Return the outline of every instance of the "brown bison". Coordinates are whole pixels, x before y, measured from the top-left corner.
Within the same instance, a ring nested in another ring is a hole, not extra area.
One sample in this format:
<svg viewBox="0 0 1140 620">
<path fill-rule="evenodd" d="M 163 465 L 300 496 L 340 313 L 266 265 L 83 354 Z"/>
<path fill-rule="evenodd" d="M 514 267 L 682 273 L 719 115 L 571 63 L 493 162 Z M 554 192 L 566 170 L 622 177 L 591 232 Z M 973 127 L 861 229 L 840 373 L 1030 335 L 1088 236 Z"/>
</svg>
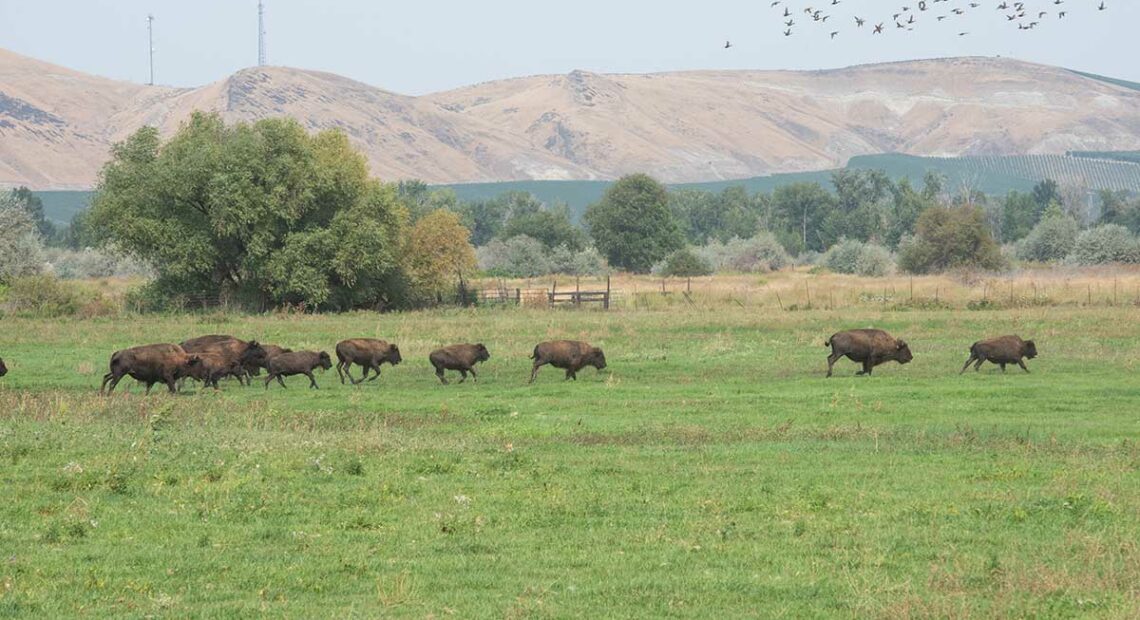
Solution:
<svg viewBox="0 0 1140 620">
<path fill-rule="evenodd" d="M 245 369 L 237 362 L 215 352 L 209 352 L 197 353 L 200 361 L 189 373 L 188 377 L 203 382 L 204 387 L 212 387 L 216 390 L 220 389 L 217 381 L 228 376 L 239 377 L 239 382 L 245 374 Z"/>
<path fill-rule="evenodd" d="M 199 355 L 186 353 L 180 346 L 172 344 L 153 344 L 117 351 L 110 358 L 110 372 L 103 377 L 100 393 L 111 393 L 123 377 L 128 375 L 137 380 L 146 383 L 146 392 L 148 395 L 154 383 L 165 382 L 172 394 L 176 392 L 175 380 L 190 375 L 201 362 Z"/>
<path fill-rule="evenodd" d="M 187 353 L 209 353 L 219 356 L 225 361 L 238 364 L 241 370 L 236 375 L 243 384 L 249 384 L 248 371 L 249 367 L 263 367 L 266 357 L 266 351 L 260 344 L 255 341 L 246 342 L 228 335 L 210 335 L 184 341 L 180 344 Z"/>
<path fill-rule="evenodd" d="M 960 374 L 964 373 L 971 363 L 975 363 L 975 372 L 979 369 L 983 362 L 988 361 L 1000 365 L 1002 372 L 1005 372 L 1007 364 L 1018 364 L 1025 372 L 1029 372 L 1022 358 L 1034 359 L 1038 354 L 1033 340 L 1026 341 L 1015 335 L 1009 335 L 976 342 L 970 347 L 970 356 L 961 370 Z"/>
<path fill-rule="evenodd" d="M 269 385 L 275 378 L 282 387 L 286 387 L 282 377 L 304 374 L 310 379 L 310 389 L 319 389 L 312 372 L 317 367 L 327 370 L 332 367 L 331 359 L 327 352 L 305 351 L 278 354 L 269 361 L 268 375 L 264 382 L 267 390 Z"/>
<path fill-rule="evenodd" d="M 262 369 L 268 370 L 268 363 L 271 358 L 282 353 L 292 352 L 292 349 L 269 344 L 261 344 L 262 347 L 265 352 L 265 356 L 263 360 L 259 362 L 251 362 L 244 366 L 247 375 L 252 376 L 259 376 Z"/>
<path fill-rule="evenodd" d="M 8 371 L 8 370 L 2 358 L 0 358 L 0 377 L 2 377 L 6 375 Z"/>
<path fill-rule="evenodd" d="M 893 360 L 903 364 L 909 363 L 914 358 L 906 342 L 891 336 L 882 330 L 874 329 L 858 329 L 836 333 L 823 344 L 832 348 L 832 352 L 828 357 L 828 366 L 827 377 L 831 377 L 834 363 L 845 356 L 853 361 L 862 363 L 863 368 L 856 375 L 870 375 L 874 367 L 885 362 Z"/>
<path fill-rule="evenodd" d="M 445 374 L 445 370 L 458 370 L 461 374 L 460 384 L 465 381 L 469 372 L 472 376 L 473 380 L 477 381 L 477 376 L 474 367 L 476 363 L 486 361 L 490 358 L 489 350 L 481 343 L 475 344 L 455 344 L 438 349 L 430 353 L 429 360 L 435 369 L 435 373 L 443 384 L 448 384 Z"/>
<path fill-rule="evenodd" d="M 586 366 L 593 366 L 599 371 L 607 367 L 605 356 L 601 348 L 595 347 L 585 342 L 561 340 L 541 343 L 535 347 L 531 357 L 534 361 L 529 383 L 533 383 L 540 366 L 548 364 L 566 371 L 565 380 L 576 379 L 576 372 Z"/>
<path fill-rule="evenodd" d="M 360 338 L 341 341 L 336 346 L 336 354 L 338 358 L 337 371 L 343 385 L 346 375 L 352 384 L 363 383 L 370 369 L 375 373 L 368 381 L 376 380 L 380 374 L 380 365 L 387 361 L 392 367 L 403 361 L 398 346 L 382 340 L 374 339 Z M 353 363 L 363 367 L 363 374 L 359 380 L 354 380 L 351 375 L 350 370 Z"/>
</svg>

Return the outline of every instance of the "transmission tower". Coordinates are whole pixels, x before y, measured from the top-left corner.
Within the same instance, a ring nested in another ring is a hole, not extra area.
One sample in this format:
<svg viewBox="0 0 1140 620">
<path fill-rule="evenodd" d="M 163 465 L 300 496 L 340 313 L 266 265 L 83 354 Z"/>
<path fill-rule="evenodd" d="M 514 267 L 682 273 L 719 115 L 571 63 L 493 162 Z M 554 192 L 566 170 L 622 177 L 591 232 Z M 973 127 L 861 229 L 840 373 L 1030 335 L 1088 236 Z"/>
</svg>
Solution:
<svg viewBox="0 0 1140 620">
<path fill-rule="evenodd" d="M 154 85 L 154 54 L 155 50 L 153 42 L 153 26 L 154 18 L 153 14 L 148 14 L 147 19 L 149 51 L 149 85 Z"/>
<path fill-rule="evenodd" d="M 265 66 L 267 63 L 266 40 L 266 33 L 264 17 L 265 11 L 264 2 L 259 0 L 258 5 L 258 66 Z"/>
</svg>

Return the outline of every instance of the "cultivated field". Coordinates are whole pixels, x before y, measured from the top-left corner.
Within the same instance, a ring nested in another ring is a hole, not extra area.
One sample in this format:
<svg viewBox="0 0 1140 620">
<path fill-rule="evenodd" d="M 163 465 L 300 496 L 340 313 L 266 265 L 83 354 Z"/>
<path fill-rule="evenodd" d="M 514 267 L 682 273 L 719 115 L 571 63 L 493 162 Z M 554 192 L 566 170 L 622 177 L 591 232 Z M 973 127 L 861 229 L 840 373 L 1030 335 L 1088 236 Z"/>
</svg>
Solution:
<svg viewBox="0 0 1140 620">
<path fill-rule="evenodd" d="M 799 274 L 693 282 L 692 303 L 679 294 L 651 297 L 652 280 L 622 281 L 623 301 L 614 312 L 507 308 L 391 314 L 151 317 L 54 321 L 5 317 L 0 332 L 0 353 L 12 371 L 0 383 L 0 617 L 122 616 L 433 617 L 1136 617 L 1140 612 L 1140 312 L 1119 289 L 1115 307 L 1106 292 L 1133 275 L 1097 279 L 1099 299 L 969 305 L 988 284 L 916 279 L 917 299 L 938 288 L 939 303 L 903 303 L 910 279 L 886 280 L 891 300 L 862 299 L 854 291 L 883 287 L 883 282 Z M 127 379 L 112 398 L 95 394 L 112 349 L 218 332 L 328 351 L 343 336 L 383 337 L 398 342 L 406 361 L 366 386 L 341 386 L 334 371 L 317 376 L 322 390 L 307 390 L 305 377 L 288 378 L 288 390 L 223 383 L 223 390 L 146 397 Z M 858 366 L 843 360 L 827 380 L 824 339 L 839 328 L 882 326 L 910 342 L 914 363 L 882 365 L 871 378 L 852 376 Z M 545 367 L 528 387 L 530 349 L 541 339 L 584 338 L 605 348 L 610 368 L 563 383 L 561 370 Z M 1036 339 L 1041 355 L 1029 369 L 957 374 L 974 339 L 1006 332 Z M 474 383 L 439 385 L 426 358 L 432 347 L 459 341 L 485 342 L 493 354 Z M 815 297 L 810 311 L 796 295 L 806 282 Z"/>
</svg>

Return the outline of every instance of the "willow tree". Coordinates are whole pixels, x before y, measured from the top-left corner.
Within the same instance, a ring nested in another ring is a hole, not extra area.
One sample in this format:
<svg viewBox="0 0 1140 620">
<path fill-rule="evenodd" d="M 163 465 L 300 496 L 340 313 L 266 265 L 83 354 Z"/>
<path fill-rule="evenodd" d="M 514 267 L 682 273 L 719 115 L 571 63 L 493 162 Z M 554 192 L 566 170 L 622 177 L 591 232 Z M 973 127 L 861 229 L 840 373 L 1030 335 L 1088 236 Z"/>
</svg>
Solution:
<svg viewBox="0 0 1140 620">
<path fill-rule="evenodd" d="M 165 297 L 181 296 L 226 297 L 244 305 L 265 307 L 291 303 L 329 310 L 394 305 L 401 300 L 400 242 L 407 218 L 393 188 L 370 178 L 366 161 L 338 130 L 310 134 L 293 119 L 272 119 L 228 125 L 216 114 L 195 113 L 165 144 L 154 127 L 144 127 L 113 148 L 111 161 L 105 166 L 87 223 L 99 239 L 133 255 L 151 266 L 156 273 L 155 290 Z"/>
</svg>

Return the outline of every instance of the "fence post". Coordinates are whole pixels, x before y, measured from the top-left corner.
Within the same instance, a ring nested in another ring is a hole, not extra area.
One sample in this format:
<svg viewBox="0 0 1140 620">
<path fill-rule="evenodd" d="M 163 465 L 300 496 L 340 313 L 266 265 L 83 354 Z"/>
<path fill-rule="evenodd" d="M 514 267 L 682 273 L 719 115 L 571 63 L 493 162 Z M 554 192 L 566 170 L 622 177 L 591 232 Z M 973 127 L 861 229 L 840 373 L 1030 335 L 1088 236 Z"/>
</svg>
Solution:
<svg viewBox="0 0 1140 620">
<path fill-rule="evenodd" d="M 603 301 L 603 306 L 604 310 L 608 310 L 610 306 L 610 296 L 611 290 L 610 281 L 610 277 L 611 276 L 607 275 L 606 280 L 606 292 Z"/>
<path fill-rule="evenodd" d="M 516 287 L 515 292 L 515 301 L 516 305 L 521 306 L 521 289 Z"/>
<path fill-rule="evenodd" d="M 687 287 L 686 291 L 687 293 L 691 293 L 691 277 L 687 277 Z"/>
<path fill-rule="evenodd" d="M 909 281 L 910 287 L 910 301 L 913 302 L 914 298 L 914 287 L 913 276 L 911 276 Z"/>
<path fill-rule="evenodd" d="M 575 307 L 580 307 L 581 300 L 580 295 L 580 275 L 576 279 L 576 283 L 574 303 Z"/>
</svg>

